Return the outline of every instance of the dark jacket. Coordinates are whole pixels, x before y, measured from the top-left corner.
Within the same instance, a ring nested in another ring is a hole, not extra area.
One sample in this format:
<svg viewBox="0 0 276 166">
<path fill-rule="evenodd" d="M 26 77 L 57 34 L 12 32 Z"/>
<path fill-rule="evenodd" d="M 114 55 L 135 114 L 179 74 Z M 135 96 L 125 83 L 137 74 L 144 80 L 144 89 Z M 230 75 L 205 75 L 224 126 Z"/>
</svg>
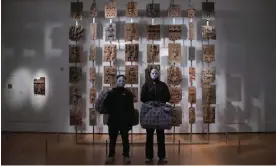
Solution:
<svg viewBox="0 0 276 166">
<path fill-rule="evenodd" d="M 133 100 L 133 96 L 131 92 L 125 88 L 115 87 L 117 88 L 113 88 L 109 93 L 108 91 L 108 95 L 106 98 L 104 102 L 104 105 L 107 111 L 108 116 L 109 114 L 108 125 L 123 125 L 121 126 L 131 125 L 132 123 L 133 117 L 135 116 Z"/>
<path fill-rule="evenodd" d="M 158 101 L 164 103 L 169 102 L 171 96 L 167 85 L 163 82 L 159 80 L 154 81 L 150 79 L 145 83 L 144 84 L 142 87 L 140 99 L 144 104 L 144 102 L 153 101 Z"/>
</svg>

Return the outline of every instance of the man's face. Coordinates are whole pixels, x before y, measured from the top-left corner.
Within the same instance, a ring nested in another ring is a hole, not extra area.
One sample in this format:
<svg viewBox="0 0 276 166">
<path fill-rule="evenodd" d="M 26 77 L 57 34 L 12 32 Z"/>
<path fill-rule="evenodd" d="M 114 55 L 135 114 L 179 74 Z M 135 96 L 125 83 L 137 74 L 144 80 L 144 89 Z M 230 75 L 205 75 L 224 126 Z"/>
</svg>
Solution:
<svg viewBox="0 0 276 166">
<path fill-rule="evenodd" d="M 152 69 L 150 74 L 151 78 L 151 79 L 155 80 L 159 77 L 159 73 L 158 70 L 154 69 Z"/>
<path fill-rule="evenodd" d="M 125 85 L 125 78 L 122 76 L 118 78 L 117 81 L 117 86 L 120 87 L 124 87 Z"/>
</svg>

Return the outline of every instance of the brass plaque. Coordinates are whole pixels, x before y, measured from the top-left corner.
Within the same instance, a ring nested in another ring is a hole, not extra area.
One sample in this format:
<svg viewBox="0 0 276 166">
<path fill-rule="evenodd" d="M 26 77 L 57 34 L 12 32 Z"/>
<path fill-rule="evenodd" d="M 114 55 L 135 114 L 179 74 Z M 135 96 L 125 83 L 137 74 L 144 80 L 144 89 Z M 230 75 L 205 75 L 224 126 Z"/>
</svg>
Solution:
<svg viewBox="0 0 276 166">
<path fill-rule="evenodd" d="M 80 103 L 82 96 L 81 96 L 82 94 L 80 86 L 76 85 L 72 85 L 74 86 L 70 86 L 69 89 L 69 104 L 72 105 L 72 104 L 75 105 Z"/>
<path fill-rule="evenodd" d="M 115 18 L 117 17 L 117 8 L 116 3 L 112 1 L 113 2 L 109 2 L 105 4 L 105 18 L 110 18 L 108 19 Z"/>
<path fill-rule="evenodd" d="M 82 20 L 83 14 L 83 2 L 71 2 L 71 6 L 70 4 L 71 10 L 71 18 L 75 20 Z"/>
<path fill-rule="evenodd" d="M 69 45 L 69 63 L 78 63 L 82 62 L 83 54 L 83 47 L 79 45 Z"/>
<path fill-rule="evenodd" d="M 161 62 L 160 61 L 160 45 L 158 44 L 147 44 L 147 63 Z"/>
<path fill-rule="evenodd" d="M 194 61 L 195 59 L 195 47 L 190 46 L 189 49 L 188 59 L 191 61 Z"/>
<path fill-rule="evenodd" d="M 71 108 L 70 111 L 70 122 L 69 122 L 72 127 L 72 125 L 79 126 L 83 124 L 82 118 L 83 114 L 82 113 L 79 109 L 77 110 Z"/>
<path fill-rule="evenodd" d="M 211 67 L 213 68 L 203 69 L 202 70 L 201 76 L 202 75 L 201 77 L 202 83 L 203 84 L 209 84 L 214 82 L 216 78 L 216 71 L 215 67 Z"/>
<path fill-rule="evenodd" d="M 128 2 L 128 4 L 126 6 L 126 16 L 129 17 L 137 17 L 138 15 L 137 2 Z"/>
<path fill-rule="evenodd" d="M 189 67 L 189 80 L 191 81 L 195 81 L 196 77 L 196 71 L 195 67 Z"/>
<path fill-rule="evenodd" d="M 117 56 L 117 45 L 115 44 L 105 44 L 104 47 L 104 62 L 111 62 L 116 60 Z"/>
<path fill-rule="evenodd" d="M 138 25 L 137 23 L 127 23 L 126 25 L 125 23 L 124 30 L 124 37 L 125 41 L 128 41 L 139 40 Z"/>
<path fill-rule="evenodd" d="M 147 40 L 160 40 L 161 28 L 161 26 L 159 25 L 147 25 Z"/>
<path fill-rule="evenodd" d="M 215 46 L 213 45 L 202 45 L 203 53 L 203 61 L 207 63 L 210 63 L 215 61 Z"/>
<path fill-rule="evenodd" d="M 202 88 L 202 103 L 205 104 L 216 104 L 216 86 L 214 85 L 204 85 Z"/>
<path fill-rule="evenodd" d="M 105 41 L 115 41 L 116 39 L 116 24 L 114 23 L 112 23 L 108 25 L 105 29 Z"/>
<path fill-rule="evenodd" d="M 95 109 L 96 108 L 89 108 L 89 124 L 90 126 L 94 126 L 97 125 L 97 113 Z"/>
<path fill-rule="evenodd" d="M 38 79 L 34 79 L 33 85 L 34 89 L 34 94 L 37 95 L 45 95 L 45 77 L 41 77 Z"/>
<path fill-rule="evenodd" d="M 204 25 L 206 26 L 202 26 L 202 39 L 205 40 L 216 40 L 216 30 L 214 26 L 210 26 Z"/>
<path fill-rule="evenodd" d="M 180 126 L 182 123 L 182 108 L 179 106 L 177 106 L 173 108 L 172 111 L 172 115 L 171 120 L 172 126 Z"/>
<path fill-rule="evenodd" d="M 196 102 L 196 87 L 192 87 L 194 86 L 188 88 L 188 102 L 192 104 L 195 104 Z"/>
<path fill-rule="evenodd" d="M 169 52 L 168 61 L 172 63 L 180 63 L 181 61 L 181 44 L 179 43 L 170 43 L 168 44 L 169 50 L 168 48 Z"/>
<path fill-rule="evenodd" d="M 117 70 L 116 66 L 104 66 L 104 84 L 108 84 L 113 85 L 116 83 Z"/>
<path fill-rule="evenodd" d="M 91 67 L 89 70 L 90 76 L 90 80 L 89 78 L 90 82 L 95 82 L 96 78 L 96 68 L 95 67 Z"/>
<path fill-rule="evenodd" d="M 169 31 L 168 36 L 169 40 L 173 41 L 180 40 L 181 38 L 182 29 L 181 31 L 181 25 L 168 25 L 168 29 Z"/>
<path fill-rule="evenodd" d="M 181 13 L 182 13 L 180 5 L 176 4 L 170 4 L 169 8 L 168 9 L 168 17 L 181 17 Z"/>
<path fill-rule="evenodd" d="M 90 61 L 95 61 L 96 59 L 96 47 L 97 46 L 94 45 L 90 46 L 89 60 Z"/>
<path fill-rule="evenodd" d="M 160 4 L 152 3 L 148 4 L 147 3 L 146 10 L 146 16 L 149 17 L 153 18 L 160 17 Z"/>
<path fill-rule="evenodd" d="M 189 8 L 188 11 L 188 18 L 193 19 L 195 16 L 195 9 L 193 8 Z"/>
<path fill-rule="evenodd" d="M 195 34 L 196 30 L 193 22 L 189 22 L 188 35 L 188 39 L 191 40 L 195 40 Z"/>
<path fill-rule="evenodd" d="M 69 39 L 72 41 L 79 41 L 84 39 L 84 28 L 82 26 L 78 26 L 75 25 L 71 26 L 69 28 Z"/>
<path fill-rule="evenodd" d="M 95 104 L 96 100 L 97 93 L 96 88 L 90 88 L 90 104 Z"/>
<path fill-rule="evenodd" d="M 210 106 L 206 105 L 204 105 L 203 108 L 203 123 L 215 123 L 215 107 Z"/>
<path fill-rule="evenodd" d="M 168 84 L 176 86 L 181 84 L 182 78 L 182 73 L 180 68 L 176 66 L 172 66 L 174 65 L 170 66 L 167 70 L 167 80 Z"/>
<path fill-rule="evenodd" d="M 210 20 L 214 19 L 215 15 L 215 6 L 214 2 L 202 2 L 202 19 L 209 20 Z"/>
<path fill-rule="evenodd" d="M 80 81 L 82 76 L 82 68 L 80 67 L 70 66 L 69 69 L 69 82 L 71 83 L 75 83 Z"/>
<path fill-rule="evenodd" d="M 125 88 L 128 89 L 131 93 L 132 91 L 133 97 L 133 101 L 134 103 L 138 102 L 138 88 L 136 87 L 131 87 L 133 88 L 130 87 Z"/>
<path fill-rule="evenodd" d="M 91 6 L 90 9 L 90 13 L 91 17 L 97 17 L 97 11 L 98 13 L 97 7 L 95 1 L 94 1 Z"/>
<path fill-rule="evenodd" d="M 125 66 L 126 70 L 125 68 L 126 82 L 128 84 L 138 84 L 138 77 L 139 73 L 138 69 L 138 65 L 127 65 Z"/>
<path fill-rule="evenodd" d="M 96 40 L 97 38 L 97 23 L 90 23 L 90 36 L 92 40 Z"/>
<path fill-rule="evenodd" d="M 196 119 L 195 114 L 195 108 L 193 107 L 189 107 L 189 124 L 195 124 Z"/>
<path fill-rule="evenodd" d="M 170 90 L 171 98 L 169 102 L 172 104 L 177 104 L 181 102 L 182 98 L 182 89 L 178 87 L 170 87 L 169 90 Z"/>
<path fill-rule="evenodd" d="M 139 60 L 139 44 L 125 44 L 125 61 L 138 62 Z"/>
</svg>

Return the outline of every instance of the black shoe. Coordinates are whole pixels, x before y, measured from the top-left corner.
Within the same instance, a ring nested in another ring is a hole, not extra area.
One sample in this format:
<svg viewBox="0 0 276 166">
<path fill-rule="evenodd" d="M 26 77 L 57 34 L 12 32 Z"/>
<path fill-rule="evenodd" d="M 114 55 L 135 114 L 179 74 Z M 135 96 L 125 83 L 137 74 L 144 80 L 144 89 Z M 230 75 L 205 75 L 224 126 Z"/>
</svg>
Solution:
<svg viewBox="0 0 276 166">
<path fill-rule="evenodd" d="M 158 164 L 159 165 L 164 165 L 168 163 L 168 162 L 166 158 L 161 158 L 163 159 L 159 159 Z"/>
<path fill-rule="evenodd" d="M 145 163 L 148 164 L 153 164 L 153 159 L 151 158 L 146 158 Z"/>
</svg>

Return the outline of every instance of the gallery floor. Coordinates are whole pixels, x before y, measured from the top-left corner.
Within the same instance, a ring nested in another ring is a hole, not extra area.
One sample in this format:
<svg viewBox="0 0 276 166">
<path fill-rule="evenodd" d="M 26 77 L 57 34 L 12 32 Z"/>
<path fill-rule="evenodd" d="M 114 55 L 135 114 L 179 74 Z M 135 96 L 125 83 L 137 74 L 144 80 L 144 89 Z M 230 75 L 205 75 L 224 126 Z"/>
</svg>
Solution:
<svg viewBox="0 0 276 166">
<path fill-rule="evenodd" d="M 20 164 L 29 165 L 33 164 L 37 165 L 48 164 L 81 165 L 85 164 L 94 165 L 99 165 L 104 164 L 106 153 L 106 135 L 95 135 L 94 139 L 95 145 L 91 144 L 93 139 L 92 135 L 78 135 L 78 144 L 75 144 L 75 134 L 61 134 L 7 133 L 2 133 L 2 164 L 10 164 L 15 165 Z M 195 145 L 179 145 L 178 142 L 184 140 L 189 141 L 189 135 L 176 135 L 175 138 L 176 145 L 167 144 L 167 157 L 170 165 L 197 164 L 207 164 L 211 165 L 216 164 L 255 164 L 263 165 L 268 164 L 276 164 L 276 141 L 276 134 L 229 134 L 227 141 L 224 134 L 211 134 L 209 144 Z M 144 144 L 134 144 L 131 146 L 132 164 L 137 165 L 144 164 Z M 122 151 L 121 144 L 117 145 L 116 164 L 122 164 Z M 144 140 L 145 136 L 137 135 L 133 135 L 133 142 L 140 142 Z M 193 140 L 206 140 L 206 135 L 193 135 Z M 173 137 L 171 136 L 167 136 L 167 142 L 173 142 Z M 99 140 L 103 144 L 98 144 Z"/>
</svg>

